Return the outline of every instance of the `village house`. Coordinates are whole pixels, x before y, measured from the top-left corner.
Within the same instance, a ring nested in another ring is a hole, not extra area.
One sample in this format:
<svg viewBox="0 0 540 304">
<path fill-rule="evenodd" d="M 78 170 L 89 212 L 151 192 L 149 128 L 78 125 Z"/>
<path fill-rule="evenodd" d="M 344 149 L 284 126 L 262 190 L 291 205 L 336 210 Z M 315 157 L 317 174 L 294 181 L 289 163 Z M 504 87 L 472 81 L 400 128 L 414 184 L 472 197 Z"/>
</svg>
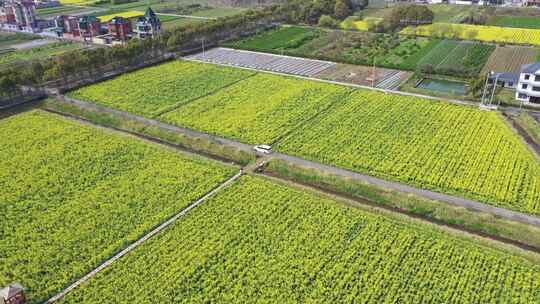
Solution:
<svg viewBox="0 0 540 304">
<path fill-rule="evenodd" d="M 153 37 L 161 33 L 161 22 L 153 10 L 149 7 L 146 11 L 144 16 L 139 17 L 137 21 L 135 33 L 136 33 L 138 38 L 143 39 L 149 37 Z"/>
<path fill-rule="evenodd" d="M 28 0 L 0 0 L 0 28 L 4 28 L 14 30 L 19 30 L 31 32 L 38 30 L 36 20 L 36 12 L 35 5 L 34 1 Z"/>
<path fill-rule="evenodd" d="M 0 304 L 23 304 L 26 302 L 26 298 L 24 293 L 24 289 L 21 284 L 16 283 L 14 283 L 2 289 L 0 289 Z"/>
</svg>

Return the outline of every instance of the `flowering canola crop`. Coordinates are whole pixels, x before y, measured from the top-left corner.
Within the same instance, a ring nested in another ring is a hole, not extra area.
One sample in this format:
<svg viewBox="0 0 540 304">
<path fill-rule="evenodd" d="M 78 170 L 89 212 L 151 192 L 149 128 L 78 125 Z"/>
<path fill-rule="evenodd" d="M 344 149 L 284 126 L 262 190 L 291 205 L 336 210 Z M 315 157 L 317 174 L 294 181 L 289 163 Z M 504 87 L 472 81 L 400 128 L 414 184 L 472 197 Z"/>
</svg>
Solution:
<svg viewBox="0 0 540 304">
<path fill-rule="evenodd" d="M 98 266 L 106 259 L 125 247 L 197 199 L 232 174 L 235 170 L 204 159 L 190 157 L 167 149 L 147 144 L 131 138 L 111 134 L 76 123 L 45 112 L 33 111 L 0 120 L 0 203 L 2 207 L 2 219 L 0 223 L 0 286 L 5 286 L 15 281 L 25 285 L 31 303 L 42 303 L 50 296 Z"/>
<path fill-rule="evenodd" d="M 245 176 L 211 200 L 202 204 L 168 230 L 149 241 L 64 298 L 63 303 L 286 303 L 536 303 L 540 301 L 540 267 L 523 259 L 504 252 L 481 246 L 468 239 L 457 237 L 430 226 L 393 219 L 342 205 L 332 200 L 314 195 L 308 191 L 291 188 L 255 177 Z"/>
</svg>

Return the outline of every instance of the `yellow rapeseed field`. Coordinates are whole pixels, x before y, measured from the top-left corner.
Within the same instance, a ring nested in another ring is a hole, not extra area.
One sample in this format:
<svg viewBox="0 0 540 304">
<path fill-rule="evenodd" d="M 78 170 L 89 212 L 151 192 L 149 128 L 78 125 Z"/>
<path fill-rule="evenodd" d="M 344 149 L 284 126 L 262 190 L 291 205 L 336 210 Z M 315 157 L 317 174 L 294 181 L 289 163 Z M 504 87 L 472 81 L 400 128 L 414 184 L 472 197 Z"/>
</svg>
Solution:
<svg viewBox="0 0 540 304">
<path fill-rule="evenodd" d="M 114 18 L 117 17 L 122 17 L 127 19 L 137 17 L 143 16 L 144 14 L 144 12 L 138 11 L 128 11 L 124 12 L 101 16 L 97 17 L 99 18 L 101 22 L 108 22 Z"/>
<path fill-rule="evenodd" d="M 530 29 L 523 29 L 492 26 L 486 26 L 462 24 L 434 23 L 434 24 L 415 27 L 409 27 L 401 31 L 401 33 L 411 35 L 428 36 L 444 38 L 449 38 L 471 40 L 476 40 L 488 42 L 494 42 L 514 44 L 521 44 L 540 45 L 540 30 Z"/>
</svg>

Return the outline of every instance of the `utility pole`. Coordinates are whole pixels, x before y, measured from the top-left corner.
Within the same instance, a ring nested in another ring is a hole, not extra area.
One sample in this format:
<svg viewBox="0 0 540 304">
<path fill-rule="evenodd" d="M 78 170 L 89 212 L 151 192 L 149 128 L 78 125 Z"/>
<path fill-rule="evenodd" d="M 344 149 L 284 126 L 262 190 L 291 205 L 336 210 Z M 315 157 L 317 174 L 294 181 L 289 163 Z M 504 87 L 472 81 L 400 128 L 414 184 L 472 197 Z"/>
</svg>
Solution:
<svg viewBox="0 0 540 304">
<path fill-rule="evenodd" d="M 373 61 L 372 76 L 372 87 L 375 87 L 375 83 L 376 71 L 375 60 L 376 60 L 374 56 Z"/>
<path fill-rule="evenodd" d="M 495 79 L 491 96 L 489 103 L 490 107 L 492 104 L 495 92 L 497 87 L 499 76 L 498 74 Z"/>
<path fill-rule="evenodd" d="M 202 43 L 202 55 L 204 61 L 205 59 L 205 41 L 204 36 L 201 41 Z"/>
<path fill-rule="evenodd" d="M 482 96 L 481 101 L 481 105 L 483 105 L 485 101 L 485 98 L 487 93 L 489 80 L 491 75 L 493 74 L 493 71 L 487 73 L 486 79 Z"/>
</svg>

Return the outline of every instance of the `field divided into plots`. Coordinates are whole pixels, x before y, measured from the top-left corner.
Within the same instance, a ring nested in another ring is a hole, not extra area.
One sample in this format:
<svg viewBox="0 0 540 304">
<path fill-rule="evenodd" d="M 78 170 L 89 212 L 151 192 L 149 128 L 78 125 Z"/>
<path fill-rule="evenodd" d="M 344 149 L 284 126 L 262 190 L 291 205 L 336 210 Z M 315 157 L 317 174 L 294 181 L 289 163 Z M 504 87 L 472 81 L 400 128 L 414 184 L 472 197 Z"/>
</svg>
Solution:
<svg viewBox="0 0 540 304">
<path fill-rule="evenodd" d="M 481 73 L 489 73 L 490 71 L 501 72 L 508 72 L 519 73 L 523 65 L 532 63 L 537 61 L 540 55 L 540 48 L 514 46 L 498 46 L 491 55 Z"/>
<path fill-rule="evenodd" d="M 267 74 L 259 74 L 255 76 L 224 89 L 216 93 L 195 101 L 174 111 L 165 114 L 160 118 L 167 122 L 211 133 L 236 139 L 246 143 L 257 144 L 263 143 L 270 144 L 327 108 L 344 98 L 351 90 L 346 87 Z"/>
<path fill-rule="evenodd" d="M 428 25 L 424 25 L 416 27 L 408 27 L 401 31 L 401 34 L 453 39 L 474 40 L 487 42 L 506 43 L 511 44 L 540 45 L 540 30 L 493 26 L 489 26 L 462 24 L 438 23 Z"/>
<path fill-rule="evenodd" d="M 478 74 L 488 59 L 491 54 L 495 49 L 495 46 L 472 42 L 462 42 L 450 40 L 443 40 L 430 52 L 418 62 L 418 66 L 423 69 L 428 69 L 437 74 L 447 74 L 463 76 L 472 76 Z"/>
<path fill-rule="evenodd" d="M 238 81 L 254 75 L 254 72 L 230 68 L 219 67 L 212 65 L 195 64 L 183 61 L 175 61 L 125 74 L 109 81 L 82 88 L 69 94 L 72 97 L 91 101 L 95 103 L 146 116 L 154 116 L 166 110 L 213 92 Z"/>
<path fill-rule="evenodd" d="M 46 112 L 32 111 L 0 120 L 0 198 L 3 216 L 0 222 L 0 287 L 18 281 L 27 288 L 30 303 L 42 303 L 49 297 L 96 267 L 106 259 L 125 247 L 206 193 L 237 171 L 206 159 L 186 155 L 128 137 L 112 134 L 74 122 Z"/>
<path fill-rule="evenodd" d="M 478 245 L 466 239 L 459 239 L 430 226 L 409 223 L 349 207 L 309 192 L 283 186 L 260 178 L 245 176 L 212 199 L 198 207 L 168 230 L 149 241 L 68 295 L 61 303 L 250 303 L 256 298 L 257 302 L 272 303 L 478 303 L 482 302 L 521 303 L 535 303 L 540 301 L 540 267 L 515 256 Z"/>
<path fill-rule="evenodd" d="M 448 192 L 485 201 L 501 207 L 529 213 L 540 214 L 540 162 L 497 112 L 486 112 L 474 108 L 424 100 L 419 98 L 394 95 L 370 91 L 358 91 L 338 104 L 324 116 L 320 116 L 279 143 L 277 148 L 283 152 L 334 165 L 443 192 Z"/>
<path fill-rule="evenodd" d="M 480 200 L 493 205 L 533 214 L 540 214 L 540 163 L 523 141 L 498 114 L 468 107 L 404 96 L 367 91 L 356 91 L 350 88 L 325 83 L 281 76 L 258 73 L 253 76 L 179 106 L 157 117 L 159 120 L 252 144 L 274 144 L 278 150 L 316 161 L 421 187 Z M 150 92 L 143 98 L 123 98 L 124 102 L 115 106 L 116 97 L 106 90 L 108 82 L 128 92 L 132 86 L 136 91 L 138 83 L 123 76 L 122 82 L 118 79 L 98 84 L 102 91 L 101 95 L 92 95 L 92 99 L 123 109 L 134 107 L 143 103 L 150 107 L 154 100 Z M 181 91 L 204 85 L 205 78 L 201 76 L 183 86 L 174 81 L 162 83 L 155 92 Z M 178 78 L 190 79 L 189 71 L 202 69 L 199 63 L 185 63 L 177 71 Z M 232 70 L 215 66 L 209 71 Z M 170 99 L 169 103 L 176 104 L 178 100 Z M 82 90 L 93 91 L 92 86 Z"/>
</svg>

